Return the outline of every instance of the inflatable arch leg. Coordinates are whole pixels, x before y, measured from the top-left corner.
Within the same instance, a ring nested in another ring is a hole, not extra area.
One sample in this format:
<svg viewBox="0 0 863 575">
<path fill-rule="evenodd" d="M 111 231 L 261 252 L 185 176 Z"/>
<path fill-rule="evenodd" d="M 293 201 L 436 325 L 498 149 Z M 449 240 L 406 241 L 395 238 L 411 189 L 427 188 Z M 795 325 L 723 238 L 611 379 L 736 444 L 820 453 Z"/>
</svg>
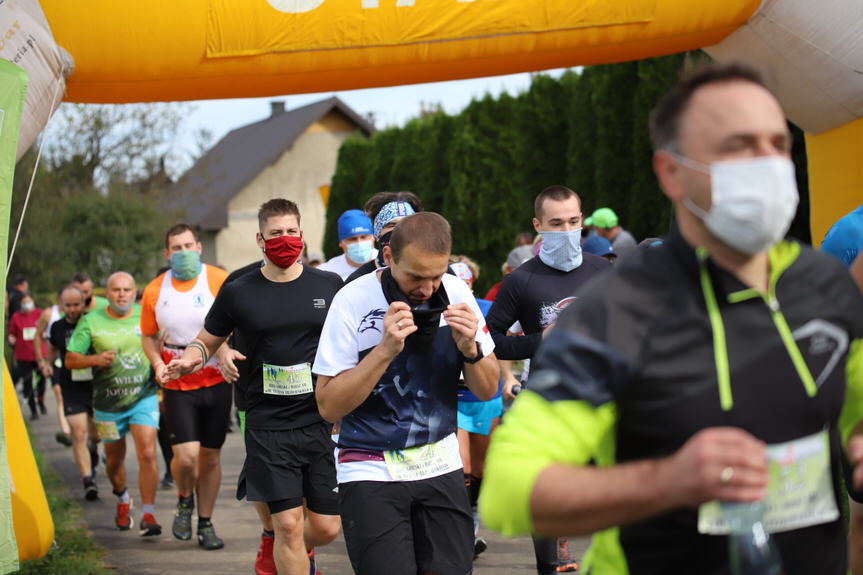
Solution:
<svg viewBox="0 0 863 575">
<path fill-rule="evenodd" d="M 6 449 L 8 457 L 11 485 L 11 504 L 15 538 L 18 549 L 18 557 L 21 561 L 38 558 L 47 554 L 54 540 L 54 526 L 44 490 L 14 387 L 8 368 L 4 365 L 3 397 Z"/>
<path fill-rule="evenodd" d="M 859 119 L 838 128 L 816 135 L 806 135 L 806 141 L 810 190 L 810 221 L 813 246 L 819 247 L 828 231 L 837 220 L 859 206 L 863 203 L 863 140 L 863 119 Z"/>
</svg>

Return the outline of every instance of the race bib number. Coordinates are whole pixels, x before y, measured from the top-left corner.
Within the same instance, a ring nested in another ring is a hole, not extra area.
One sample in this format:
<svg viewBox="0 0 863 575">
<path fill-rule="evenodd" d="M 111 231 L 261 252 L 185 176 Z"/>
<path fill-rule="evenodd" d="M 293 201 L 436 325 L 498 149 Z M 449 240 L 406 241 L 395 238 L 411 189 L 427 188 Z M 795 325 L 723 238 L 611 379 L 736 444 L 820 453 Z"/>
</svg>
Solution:
<svg viewBox="0 0 863 575">
<path fill-rule="evenodd" d="M 98 432 L 101 439 L 112 441 L 115 441 L 121 439 L 117 423 L 113 421 L 94 421 Z"/>
<path fill-rule="evenodd" d="M 401 450 L 385 451 L 384 456 L 386 466 L 391 476 L 398 481 L 412 481 L 419 480 L 440 475 L 452 469 L 454 465 L 460 465 L 460 462 L 453 461 L 453 456 L 447 448 L 444 441 L 439 441 L 435 443 Z"/>
<path fill-rule="evenodd" d="M 33 341 L 37 332 L 37 327 L 26 327 L 22 329 L 22 339 L 25 341 Z"/>
<path fill-rule="evenodd" d="M 313 386 L 311 368 L 310 363 L 303 363 L 292 366 L 276 366 L 267 364 L 263 364 L 263 385 L 265 394 L 284 396 L 293 396 L 307 394 L 313 392 Z"/>
<path fill-rule="evenodd" d="M 82 369 L 71 369 L 71 380 L 74 382 L 89 381 L 93 380 L 93 375 L 92 368 L 86 368 Z"/>
<path fill-rule="evenodd" d="M 839 516 L 833 492 L 829 454 L 829 436 L 825 430 L 812 435 L 784 443 L 768 446 L 769 474 L 768 492 L 763 523 L 767 531 L 775 533 L 793 530 L 836 520 Z M 698 531 L 703 534 L 724 535 L 731 531 L 719 501 L 704 503 L 699 509 Z"/>
</svg>

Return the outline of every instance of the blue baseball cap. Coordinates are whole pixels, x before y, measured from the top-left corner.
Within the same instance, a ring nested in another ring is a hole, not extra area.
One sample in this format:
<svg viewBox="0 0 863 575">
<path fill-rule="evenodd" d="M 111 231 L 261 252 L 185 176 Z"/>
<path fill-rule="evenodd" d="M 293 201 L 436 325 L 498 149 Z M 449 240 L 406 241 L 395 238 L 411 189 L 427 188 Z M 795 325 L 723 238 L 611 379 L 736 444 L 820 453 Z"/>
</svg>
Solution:
<svg viewBox="0 0 863 575">
<path fill-rule="evenodd" d="M 371 235 L 373 232 L 373 226 L 369 217 L 361 209 L 351 209 L 343 213 L 338 220 L 338 233 L 339 241 L 358 235 L 366 234 Z"/>
<path fill-rule="evenodd" d="M 600 256 L 606 256 L 608 255 L 618 257 L 612 245 L 606 238 L 594 235 L 590 236 L 582 246 L 582 250 L 585 252 Z"/>
</svg>

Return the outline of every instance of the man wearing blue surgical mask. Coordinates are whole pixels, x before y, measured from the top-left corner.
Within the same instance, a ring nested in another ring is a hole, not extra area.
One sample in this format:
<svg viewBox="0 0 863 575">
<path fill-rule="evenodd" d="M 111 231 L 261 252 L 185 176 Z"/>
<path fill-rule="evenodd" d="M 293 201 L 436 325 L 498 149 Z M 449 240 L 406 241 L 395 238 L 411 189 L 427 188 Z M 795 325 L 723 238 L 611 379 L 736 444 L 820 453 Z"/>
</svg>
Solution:
<svg viewBox="0 0 863 575">
<path fill-rule="evenodd" d="M 345 211 L 339 218 L 338 223 L 339 245 L 344 252 L 320 265 L 319 269 L 337 274 L 344 280 L 364 264 L 373 260 L 378 253 L 374 246 L 375 238 L 373 234 L 373 225 L 370 219 L 362 210 L 354 209 Z"/>
<path fill-rule="evenodd" d="M 532 358 L 542 340 L 543 332 L 555 323 L 560 312 L 574 301 L 580 287 L 595 276 L 610 268 L 611 264 L 601 257 L 583 252 L 581 247 L 582 217 L 581 199 L 573 190 L 559 185 L 546 188 L 535 198 L 533 223 L 535 231 L 542 235 L 543 240 L 539 255 L 525 262 L 504 279 L 494 304 L 488 314 L 487 322 L 500 358 L 516 360 Z M 560 566 L 565 570 L 575 570 L 575 564 L 568 555 L 568 549 L 564 539 L 560 541 L 561 553 L 558 552 L 559 541 L 555 538 L 534 539 L 538 574 L 543 575 L 556 572 Z M 507 336 L 507 331 L 515 322 L 520 322 L 525 336 Z M 511 398 L 512 381 L 504 389 L 505 397 Z"/>
</svg>

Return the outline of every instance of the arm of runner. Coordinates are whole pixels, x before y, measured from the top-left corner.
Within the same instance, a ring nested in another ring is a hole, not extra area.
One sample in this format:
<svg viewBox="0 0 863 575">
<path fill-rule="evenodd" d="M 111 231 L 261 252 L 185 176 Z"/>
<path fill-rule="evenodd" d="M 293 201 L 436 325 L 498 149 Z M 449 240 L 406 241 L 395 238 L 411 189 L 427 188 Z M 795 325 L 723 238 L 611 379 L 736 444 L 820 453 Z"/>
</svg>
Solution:
<svg viewBox="0 0 863 575">
<path fill-rule="evenodd" d="M 15 320 L 15 316 L 13 315 L 9 322 L 9 325 L 7 331 L 7 340 L 13 348 L 16 344 L 18 336 L 18 324 Z M 7 299 L 7 305 L 8 303 L 8 297 Z"/>
<path fill-rule="evenodd" d="M 43 311 L 39 318 L 37 325 L 36 333 L 34 337 L 34 353 L 37 363 L 40 367 L 44 364 L 45 360 L 42 353 L 44 342 L 43 334 L 47 330 L 51 315 L 51 307 Z"/>
<path fill-rule="evenodd" d="M 44 377 L 48 378 L 53 377 L 53 372 L 54 364 L 58 355 L 56 348 L 49 341 L 47 344 L 47 357 L 42 360 L 39 364 L 40 371 Z"/>
<path fill-rule="evenodd" d="M 480 323 L 476 314 L 467 303 L 459 303 L 448 306 L 444 313 L 444 317 L 452 331 L 453 338 L 463 356 L 468 359 L 473 359 L 482 353 L 481 345 L 477 338 L 477 334 Z M 485 354 L 477 363 L 465 363 L 463 367 L 466 385 L 478 398 L 484 401 L 492 399 L 497 393 L 499 377 L 499 371 L 494 353 Z"/>
<path fill-rule="evenodd" d="M 518 316 L 519 280 L 511 274 L 505 277 L 494 303 L 485 319 L 495 345 L 495 354 L 500 359 L 517 360 L 531 358 L 535 353 L 542 340 L 542 332 L 517 337 L 507 336 L 507 329 L 520 319 Z"/>
<path fill-rule="evenodd" d="M 154 335 L 143 334 L 141 338 L 143 350 L 154 369 L 155 380 L 157 384 L 162 385 L 167 382 L 166 375 L 166 365 L 161 356 L 161 342 L 158 334 Z"/>
<path fill-rule="evenodd" d="M 514 364 L 514 360 L 503 360 L 499 359 L 497 360 L 503 384 L 502 392 L 505 399 L 514 400 L 516 395 L 512 392 L 516 385 L 520 385 L 520 381 L 515 376 L 512 370 Z"/>
<path fill-rule="evenodd" d="M 226 341 L 219 348 L 216 353 L 219 363 L 219 369 L 226 382 L 233 383 L 239 378 L 239 371 L 236 365 L 236 361 L 244 361 L 248 358 L 239 351 L 230 347 Z"/>
<path fill-rule="evenodd" d="M 84 369 L 92 367 L 107 367 L 112 364 L 117 354 L 116 350 L 107 350 L 97 354 L 89 355 L 67 351 L 65 362 L 65 366 L 69 369 Z"/>
<path fill-rule="evenodd" d="M 173 359 L 166 367 L 165 377 L 169 380 L 175 380 L 200 370 L 203 366 L 222 344 L 227 340 L 227 336 L 222 337 L 211 334 L 206 329 L 202 329 L 194 341 L 187 346 L 181 358 Z"/>
<path fill-rule="evenodd" d="M 369 395 L 392 361 L 404 348 L 405 339 L 417 330 L 410 307 L 405 302 L 392 302 L 383 318 L 384 335 L 381 342 L 368 353 L 354 368 L 344 371 L 333 377 L 318 375 L 316 389 L 316 398 L 321 416 L 328 421 L 333 422 L 341 419 L 359 406 Z"/>
</svg>

